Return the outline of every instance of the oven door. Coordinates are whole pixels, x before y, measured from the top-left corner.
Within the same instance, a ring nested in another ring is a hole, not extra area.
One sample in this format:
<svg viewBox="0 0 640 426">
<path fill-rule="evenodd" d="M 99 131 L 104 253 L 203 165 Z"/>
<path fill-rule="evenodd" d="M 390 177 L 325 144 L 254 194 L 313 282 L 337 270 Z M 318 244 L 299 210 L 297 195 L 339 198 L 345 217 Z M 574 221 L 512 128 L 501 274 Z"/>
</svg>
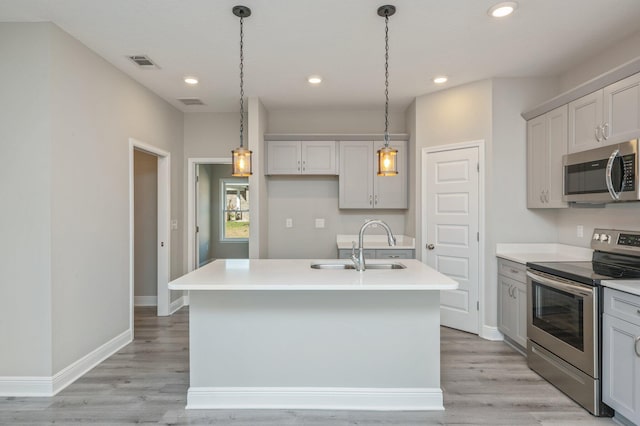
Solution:
<svg viewBox="0 0 640 426">
<path fill-rule="evenodd" d="M 527 275 L 527 310 L 527 330 L 528 338 L 570 364 L 592 377 L 598 379 L 597 293 L 597 287 L 588 286 L 536 271 L 528 270 Z"/>
</svg>

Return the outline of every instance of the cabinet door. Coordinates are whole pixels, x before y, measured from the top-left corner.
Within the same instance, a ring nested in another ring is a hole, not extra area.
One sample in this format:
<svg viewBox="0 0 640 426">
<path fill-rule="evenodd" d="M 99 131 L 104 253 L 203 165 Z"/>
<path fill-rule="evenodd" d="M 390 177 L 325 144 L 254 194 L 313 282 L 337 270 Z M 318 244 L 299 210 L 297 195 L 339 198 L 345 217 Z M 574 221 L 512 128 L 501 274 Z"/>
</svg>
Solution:
<svg viewBox="0 0 640 426">
<path fill-rule="evenodd" d="M 603 91 L 599 90 L 569 103 L 569 142 L 568 151 L 572 153 L 602 146 L 602 143 L 598 140 L 602 138 L 599 128 L 603 123 Z"/>
<path fill-rule="evenodd" d="M 499 315 L 498 322 L 499 330 L 507 336 L 515 340 L 516 332 L 516 319 L 515 315 L 516 309 L 515 300 L 513 296 L 514 281 L 509 278 L 499 275 L 498 276 L 499 298 Z"/>
<path fill-rule="evenodd" d="M 640 335 L 640 327 L 607 314 L 603 314 L 603 401 L 619 413 L 636 424 L 640 424 L 640 358 L 637 353 L 640 349 L 637 340 Z"/>
<path fill-rule="evenodd" d="M 301 141 L 302 161 L 302 174 L 327 175 L 333 175 L 337 174 L 336 159 L 336 145 L 335 141 Z"/>
<path fill-rule="evenodd" d="M 562 157 L 567 153 L 568 137 L 568 107 L 565 105 L 546 114 L 547 154 L 546 162 L 547 164 L 547 178 L 545 199 L 547 208 L 564 208 L 569 207 L 567 203 L 562 201 L 563 189 L 563 170 Z"/>
<path fill-rule="evenodd" d="M 526 349 L 527 345 L 527 293 L 526 284 L 518 282 L 513 287 L 512 294 L 515 299 L 515 309 L 514 318 L 516 322 L 514 341 Z"/>
<path fill-rule="evenodd" d="M 391 141 L 390 146 L 398 150 L 397 156 L 398 174 L 395 176 L 377 176 L 377 158 L 376 154 L 377 150 L 383 146 L 383 142 L 377 142 L 373 143 L 373 153 L 375 161 L 373 163 L 372 174 L 374 177 L 374 208 L 390 209 L 399 208 L 403 209 L 408 207 L 408 179 L 407 156 L 407 141 Z"/>
<path fill-rule="evenodd" d="M 539 208 L 546 207 L 545 200 L 545 195 L 547 175 L 547 144 L 546 139 L 547 135 L 546 124 L 546 114 L 527 121 L 527 208 Z"/>
<path fill-rule="evenodd" d="M 606 137 L 604 144 L 617 143 L 637 137 L 640 130 L 640 73 L 638 73 L 604 88 L 604 137 Z"/>
<path fill-rule="evenodd" d="M 374 160 L 373 146 L 370 141 L 341 141 L 339 152 L 339 208 L 373 208 L 373 175 L 372 173 Z"/>
<path fill-rule="evenodd" d="M 301 174 L 301 162 L 300 141 L 267 141 L 267 174 L 272 175 L 276 175 Z"/>
</svg>

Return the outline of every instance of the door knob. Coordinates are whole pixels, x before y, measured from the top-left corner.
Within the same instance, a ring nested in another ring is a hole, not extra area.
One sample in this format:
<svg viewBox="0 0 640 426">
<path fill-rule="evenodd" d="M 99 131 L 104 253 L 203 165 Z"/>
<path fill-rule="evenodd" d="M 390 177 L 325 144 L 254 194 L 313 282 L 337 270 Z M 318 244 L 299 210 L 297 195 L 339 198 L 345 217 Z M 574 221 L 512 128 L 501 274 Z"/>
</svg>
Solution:
<svg viewBox="0 0 640 426">
<path fill-rule="evenodd" d="M 429 244 L 425 247 L 429 250 L 432 250 L 436 247 L 432 244 Z"/>
</svg>

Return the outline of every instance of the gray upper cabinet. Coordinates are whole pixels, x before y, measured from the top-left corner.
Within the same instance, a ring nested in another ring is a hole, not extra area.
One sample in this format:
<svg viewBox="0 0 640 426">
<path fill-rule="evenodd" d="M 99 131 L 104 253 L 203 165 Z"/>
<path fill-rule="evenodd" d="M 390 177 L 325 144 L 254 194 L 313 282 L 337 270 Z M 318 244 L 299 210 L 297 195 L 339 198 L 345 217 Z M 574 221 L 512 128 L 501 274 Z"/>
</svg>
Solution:
<svg viewBox="0 0 640 426">
<path fill-rule="evenodd" d="M 636 137 L 640 131 L 640 74 L 633 75 L 569 103 L 569 142 L 568 151 L 572 153 L 616 143 Z"/>
<path fill-rule="evenodd" d="M 543 115 L 527 121 L 527 208 L 563 208 L 568 206 L 566 202 L 562 202 L 562 186 L 563 178 L 562 157 L 567 151 L 567 116 L 568 106 L 564 105 Z"/>
<path fill-rule="evenodd" d="M 336 145 L 336 141 L 267 141 L 267 175 L 298 175 L 302 174 L 315 175 L 337 175 Z"/>
<path fill-rule="evenodd" d="M 377 159 L 376 155 L 378 148 L 382 147 L 383 142 L 363 141 L 340 141 L 339 146 L 339 208 L 344 209 L 404 209 L 408 208 L 408 179 L 407 156 L 407 141 L 392 141 L 390 146 L 398 150 L 397 160 L 398 164 L 398 175 L 391 177 L 377 177 Z"/>
</svg>

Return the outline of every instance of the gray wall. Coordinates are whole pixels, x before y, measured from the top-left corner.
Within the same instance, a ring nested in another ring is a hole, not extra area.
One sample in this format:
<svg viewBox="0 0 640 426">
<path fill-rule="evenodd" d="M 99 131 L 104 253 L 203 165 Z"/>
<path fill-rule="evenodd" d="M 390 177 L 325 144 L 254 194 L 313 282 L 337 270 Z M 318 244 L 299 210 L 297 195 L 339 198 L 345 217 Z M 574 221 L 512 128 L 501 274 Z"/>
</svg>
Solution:
<svg viewBox="0 0 640 426">
<path fill-rule="evenodd" d="M 157 296 L 157 239 L 158 211 L 157 207 L 158 197 L 157 189 L 158 167 L 158 157 L 135 149 L 134 154 L 134 296 Z"/>
<path fill-rule="evenodd" d="M 640 31 L 633 34 L 614 43 L 595 55 L 565 71 L 560 77 L 560 92 L 567 91 L 612 69 L 627 62 L 640 57 Z"/>
<path fill-rule="evenodd" d="M 134 138 L 171 153 L 171 218 L 178 220 L 179 229 L 171 232 L 171 277 L 181 276 L 184 267 L 183 248 L 181 241 L 182 218 L 182 161 L 183 114 L 120 71 L 57 27 L 49 25 L 51 37 L 52 147 L 52 230 L 53 372 L 57 372 L 129 328 L 129 138 Z M 182 292 L 176 292 L 172 297 L 180 296 Z"/>
<path fill-rule="evenodd" d="M 0 163 L 0 234 L 3 240 L 0 249 L 0 298 L 3 302 L 0 312 L 0 376 L 47 376 L 51 375 L 51 219 L 51 117 L 50 113 L 51 95 L 49 84 L 51 66 L 49 60 L 49 29 L 47 25 L 0 23 L 0 100 Z"/>
<path fill-rule="evenodd" d="M 271 176 L 267 178 L 268 198 L 268 219 L 269 227 L 268 250 L 269 258 L 333 258 L 337 257 L 336 234 L 357 234 L 365 219 L 377 218 L 387 221 L 395 233 L 402 235 L 405 231 L 405 210 L 339 210 L 338 205 L 338 176 L 289 176 Z M 326 133 L 363 134 L 382 133 L 384 129 L 384 111 L 354 110 L 309 110 L 291 111 L 276 110 L 268 112 L 268 133 Z M 390 133 L 402 133 L 406 132 L 404 115 L 393 110 L 390 115 Z M 325 218 L 325 228 L 315 228 L 315 218 Z M 293 228 L 285 228 L 286 217 L 293 219 Z M 382 233 L 383 231 L 369 228 L 368 233 Z"/>
<path fill-rule="evenodd" d="M 1 213 L 9 230 L 2 233 L 6 247 L 11 249 L 11 256 L 1 256 L 3 279 L 12 284 L 12 291 L 1 300 L 16 300 L 19 311 L 4 307 L 0 314 L 3 331 L 11 323 L 11 328 L 0 352 L 0 374 L 11 376 L 51 376 L 129 329 L 129 137 L 135 138 L 170 152 L 172 156 L 171 185 L 172 194 L 171 217 L 182 223 L 182 161 L 183 114 L 115 68 L 54 25 L 47 23 L 32 24 L 0 24 L 3 61 L 0 70 L 3 99 L 14 99 L 1 116 L 3 158 L 11 158 L 11 163 L 4 167 L 2 183 L 11 182 L 4 201 L 15 197 Z M 171 277 L 182 275 L 184 262 L 180 231 L 172 234 Z M 31 172 L 26 177 L 24 163 L 28 159 Z M 24 202 L 16 197 L 32 193 Z"/>
<path fill-rule="evenodd" d="M 406 110 L 407 123 L 415 126 L 411 132 L 415 145 L 411 154 L 415 173 L 411 173 L 411 193 L 415 199 L 407 213 L 407 232 L 416 231 L 416 247 L 424 246 L 421 208 L 422 190 L 421 156 L 423 148 L 484 139 L 485 145 L 485 244 L 483 248 L 485 256 L 485 313 L 484 324 L 493 327 L 497 325 L 496 305 L 497 295 L 496 284 L 495 243 L 509 241 L 552 241 L 556 239 L 554 212 L 530 211 L 526 209 L 526 124 L 520 115 L 522 111 L 543 101 L 557 90 L 557 82 L 553 79 L 494 79 L 471 83 L 416 98 L 416 102 Z"/>
</svg>

